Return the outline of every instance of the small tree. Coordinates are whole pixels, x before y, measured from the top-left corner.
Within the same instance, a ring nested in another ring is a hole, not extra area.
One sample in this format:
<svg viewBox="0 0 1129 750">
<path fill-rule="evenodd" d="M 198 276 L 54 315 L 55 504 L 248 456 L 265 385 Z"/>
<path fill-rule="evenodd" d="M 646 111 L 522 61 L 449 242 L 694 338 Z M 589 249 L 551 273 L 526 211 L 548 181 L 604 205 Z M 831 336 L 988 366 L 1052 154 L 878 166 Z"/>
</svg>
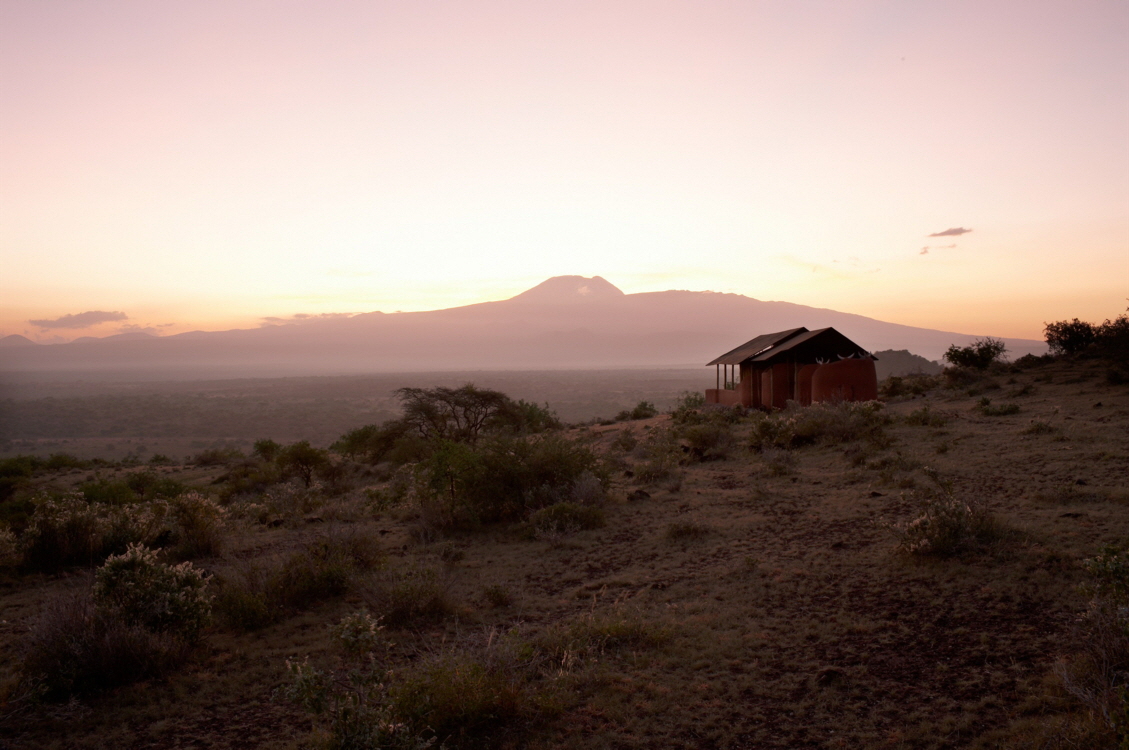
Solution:
<svg viewBox="0 0 1129 750">
<path fill-rule="evenodd" d="M 314 473 L 325 468 L 330 462 L 328 454 L 325 450 L 312 447 L 308 441 L 300 441 L 284 448 L 279 454 L 278 461 L 281 467 L 285 470 L 294 472 L 302 479 L 306 488 L 311 485 Z"/>
<path fill-rule="evenodd" d="M 979 370 L 985 370 L 992 364 L 1000 360 L 1006 351 L 1006 346 L 1003 341 L 990 337 L 975 340 L 971 345 L 964 347 L 959 347 L 955 344 L 950 346 L 943 356 L 946 361 L 955 366 Z"/>
<path fill-rule="evenodd" d="M 1069 355 L 1076 354 L 1088 348 L 1096 340 L 1096 332 L 1093 324 L 1075 318 L 1071 321 L 1061 321 L 1045 324 L 1044 335 L 1051 352 L 1058 355 Z"/>
<path fill-rule="evenodd" d="M 253 454 L 257 456 L 262 460 L 270 462 L 275 460 L 283 449 L 283 446 L 271 439 L 263 439 L 255 441 L 253 448 Z"/>
<path fill-rule="evenodd" d="M 438 387 L 430 389 L 414 388 L 402 388 L 395 391 L 403 403 L 405 412 L 402 422 L 427 440 L 450 440 L 472 444 L 476 443 L 480 433 L 504 411 L 511 407 L 511 399 L 503 393 L 487 389 L 480 389 L 469 383 L 457 389 Z"/>
</svg>

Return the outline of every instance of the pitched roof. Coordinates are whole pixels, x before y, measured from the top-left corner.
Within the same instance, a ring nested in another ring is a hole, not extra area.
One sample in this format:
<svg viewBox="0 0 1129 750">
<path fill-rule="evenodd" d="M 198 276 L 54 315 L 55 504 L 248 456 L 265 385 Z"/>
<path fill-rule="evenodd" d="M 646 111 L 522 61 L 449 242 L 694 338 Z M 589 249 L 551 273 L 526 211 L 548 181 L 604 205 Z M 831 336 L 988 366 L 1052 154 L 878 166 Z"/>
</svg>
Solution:
<svg viewBox="0 0 1129 750">
<path fill-rule="evenodd" d="M 721 365 L 737 365 L 799 334 L 806 333 L 808 329 L 802 327 L 774 333 L 766 334 L 757 337 L 709 362 L 706 366 Z"/>
<path fill-rule="evenodd" d="M 806 359 L 814 361 L 819 358 L 867 357 L 877 359 L 832 327 L 810 331 L 804 327 L 776 333 L 760 336 L 710 362 L 707 366 L 718 365 L 738 365 L 745 362 L 769 363 L 781 359 Z"/>
</svg>

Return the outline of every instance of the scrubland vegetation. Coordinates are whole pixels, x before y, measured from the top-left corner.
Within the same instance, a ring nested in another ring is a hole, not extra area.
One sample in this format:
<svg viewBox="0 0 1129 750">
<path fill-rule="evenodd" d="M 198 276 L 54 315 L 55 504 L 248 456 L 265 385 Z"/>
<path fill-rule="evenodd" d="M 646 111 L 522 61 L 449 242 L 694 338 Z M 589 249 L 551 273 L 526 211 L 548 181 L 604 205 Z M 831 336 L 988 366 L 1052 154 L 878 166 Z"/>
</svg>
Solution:
<svg viewBox="0 0 1129 750">
<path fill-rule="evenodd" d="M 188 463 L 19 457 L 0 463 L 0 727 L 10 747 L 532 747 L 1083 748 L 1129 743 L 1129 403 L 1119 318 L 1076 347 L 1075 323 L 1047 326 L 1056 354 L 1007 362 L 991 340 L 951 350 L 941 374 L 887 378 L 878 402 L 825 404 L 766 413 L 708 406 L 688 392 L 664 415 L 646 400 L 610 419 L 568 426 L 546 407 L 473 386 L 401 389 L 399 417 L 353 428 L 328 445 L 260 439 L 249 450 L 203 449 Z"/>
</svg>

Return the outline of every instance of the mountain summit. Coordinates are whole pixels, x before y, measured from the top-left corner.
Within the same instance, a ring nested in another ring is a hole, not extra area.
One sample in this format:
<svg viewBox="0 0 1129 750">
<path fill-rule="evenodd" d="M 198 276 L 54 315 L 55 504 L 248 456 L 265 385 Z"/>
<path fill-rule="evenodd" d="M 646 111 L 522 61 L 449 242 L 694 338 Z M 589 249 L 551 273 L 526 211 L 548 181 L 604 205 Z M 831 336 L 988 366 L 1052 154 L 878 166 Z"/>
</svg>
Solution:
<svg viewBox="0 0 1129 750">
<path fill-rule="evenodd" d="M 511 300 L 543 304 L 563 304 L 584 303 L 623 299 L 626 295 L 621 290 L 600 276 L 588 277 L 570 275 L 552 277 L 532 288 L 515 296 Z"/>
</svg>

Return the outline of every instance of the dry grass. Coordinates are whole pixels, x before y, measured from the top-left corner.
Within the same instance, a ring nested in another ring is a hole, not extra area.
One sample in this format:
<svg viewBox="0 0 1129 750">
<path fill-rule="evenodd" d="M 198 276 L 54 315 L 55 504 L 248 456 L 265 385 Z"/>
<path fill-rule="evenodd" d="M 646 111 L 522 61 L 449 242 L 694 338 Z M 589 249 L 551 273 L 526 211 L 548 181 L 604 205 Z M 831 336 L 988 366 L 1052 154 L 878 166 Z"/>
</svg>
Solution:
<svg viewBox="0 0 1129 750">
<path fill-rule="evenodd" d="M 987 381 L 906 392 L 887 406 L 889 424 L 833 419 L 834 437 L 807 434 L 792 449 L 755 453 L 739 448 L 709 461 L 695 460 L 666 417 L 572 431 L 620 462 L 602 510 L 605 525 L 554 538 L 534 538 L 512 525 L 487 527 L 436 543 L 411 539 L 412 515 L 393 502 L 374 509 L 364 493 L 341 497 L 343 523 L 307 520 L 297 502 L 268 512 L 266 524 L 251 516 L 230 519 L 223 533 L 224 557 L 205 561 L 218 578 L 236 578 L 242 565 L 271 571 L 340 527 L 377 540 L 386 567 L 351 573 L 347 584 L 291 608 L 253 632 L 213 625 L 197 655 L 160 680 L 124 686 L 62 709 L 33 708 L 7 718 L 3 731 L 9 747 L 292 747 L 310 736 L 314 720 L 298 706 L 271 698 L 287 679 L 285 659 L 305 658 L 327 670 L 335 657 L 328 626 L 361 607 L 387 620 L 386 666 L 397 675 L 403 714 L 448 732 L 451 747 L 724 748 L 728 747 L 941 748 L 1101 747 L 1115 741 L 1111 729 L 1064 687 L 1053 666 L 1064 657 L 1081 666 L 1088 653 L 1073 625 L 1089 605 L 1082 560 L 1129 536 L 1124 491 L 1129 452 L 1117 438 L 1129 430 L 1129 389 L 1111 385 L 1086 363 L 1042 365 L 1036 390 L 1033 370 L 997 375 L 1022 408 L 1018 419 L 982 415 L 967 390 L 987 389 Z M 981 546 L 993 554 L 903 555 L 880 519 L 906 525 L 922 514 L 920 493 L 931 483 L 922 465 L 952 483 L 952 497 L 982 501 L 998 524 L 1023 533 Z M 68 578 L 9 574 L 0 604 L 0 679 L 9 684 L 18 662 L 12 646 Z M 751 442 L 749 421 L 725 425 L 741 446 Z M 1033 422 L 1052 425 L 1057 432 L 1024 429 Z M 394 490 L 378 482 L 375 497 Z"/>
</svg>

